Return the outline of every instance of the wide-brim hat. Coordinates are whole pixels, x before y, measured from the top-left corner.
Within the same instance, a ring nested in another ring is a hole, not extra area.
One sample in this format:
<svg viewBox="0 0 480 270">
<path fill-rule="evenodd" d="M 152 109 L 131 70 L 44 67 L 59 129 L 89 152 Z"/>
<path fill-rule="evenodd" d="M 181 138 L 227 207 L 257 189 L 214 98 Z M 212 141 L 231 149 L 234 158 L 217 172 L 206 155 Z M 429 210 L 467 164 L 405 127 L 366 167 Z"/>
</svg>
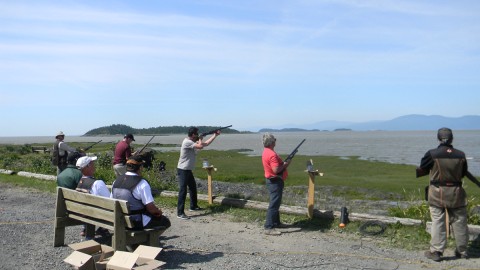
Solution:
<svg viewBox="0 0 480 270">
<path fill-rule="evenodd" d="M 58 139 L 59 136 L 65 136 L 65 134 L 61 131 L 59 132 L 58 132 L 55 138 Z"/>
</svg>

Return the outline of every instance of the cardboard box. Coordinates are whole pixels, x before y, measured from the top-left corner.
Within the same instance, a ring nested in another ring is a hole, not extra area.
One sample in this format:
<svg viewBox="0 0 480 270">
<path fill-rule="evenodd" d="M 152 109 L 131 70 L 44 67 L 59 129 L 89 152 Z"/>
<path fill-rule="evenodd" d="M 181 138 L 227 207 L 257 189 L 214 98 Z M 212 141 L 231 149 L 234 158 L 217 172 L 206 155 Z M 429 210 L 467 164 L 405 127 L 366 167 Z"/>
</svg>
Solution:
<svg viewBox="0 0 480 270">
<path fill-rule="evenodd" d="M 149 270 L 156 269 L 164 265 L 165 263 L 155 259 L 163 248 L 140 245 L 138 247 L 134 252 L 114 251 L 112 247 L 100 244 L 93 240 L 92 240 L 82 242 L 69 245 L 74 251 L 63 261 L 69 264 L 80 270 L 104 270 L 108 269 L 115 270 Z"/>
<path fill-rule="evenodd" d="M 102 270 L 106 269 L 106 262 L 114 253 L 114 249 L 111 247 L 106 245 L 102 245 L 97 242 L 92 240 L 76 243 L 68 245 L 75 251 L 67 257 L 64 261 L 69 264 L 80 270 Z"/>
<path fill-rule="evenodd" d="M 116 251 L 112 257 L 108 260 L 107 265 L 107 270 L 147 270 L 156 269 L 164 265 L 166 263 L 161 261 L 155 260 L 159 253 L 161 252 L 162 248 L 140 245 L 139 245 L 136 250 L 132 253 L 120 251 Z"/>
</svg>

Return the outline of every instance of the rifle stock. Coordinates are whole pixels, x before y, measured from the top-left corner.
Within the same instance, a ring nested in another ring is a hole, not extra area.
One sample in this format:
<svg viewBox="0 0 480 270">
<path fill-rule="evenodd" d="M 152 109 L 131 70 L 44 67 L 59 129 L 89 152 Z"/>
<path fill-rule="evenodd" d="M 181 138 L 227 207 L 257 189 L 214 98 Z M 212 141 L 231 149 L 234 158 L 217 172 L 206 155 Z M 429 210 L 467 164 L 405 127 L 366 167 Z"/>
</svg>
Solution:
<svg viewBox="0 0 480 270">
<path fill-rule="evenodd" d="M 212 134 L 217 132 L 217 131 L 231 127 L 232 127 L 232 125 L 228 125 L 230 126 L 221 127 L 217 129 L 216 129 L 203 133 L 200 134 L 199 137 L 204 137 L 204 136 Z"/>
</svg>

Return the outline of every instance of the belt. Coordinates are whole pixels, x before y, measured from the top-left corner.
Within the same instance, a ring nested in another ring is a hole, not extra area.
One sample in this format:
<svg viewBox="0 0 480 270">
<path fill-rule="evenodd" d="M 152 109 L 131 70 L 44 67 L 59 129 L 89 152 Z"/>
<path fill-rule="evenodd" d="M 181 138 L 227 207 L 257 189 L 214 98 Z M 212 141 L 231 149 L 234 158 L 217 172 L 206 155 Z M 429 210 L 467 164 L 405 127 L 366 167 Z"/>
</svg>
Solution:
<svg viewBox="0 0 480 270">
<path fill-rule="evenodd" d="M 439 186 L 462 186 L 462 182 L 452 182 L 446 181 L 432 180 L 434 181 L 430 181 L 430 185 L 433 185 L 438 187 Z"/>
</svg>

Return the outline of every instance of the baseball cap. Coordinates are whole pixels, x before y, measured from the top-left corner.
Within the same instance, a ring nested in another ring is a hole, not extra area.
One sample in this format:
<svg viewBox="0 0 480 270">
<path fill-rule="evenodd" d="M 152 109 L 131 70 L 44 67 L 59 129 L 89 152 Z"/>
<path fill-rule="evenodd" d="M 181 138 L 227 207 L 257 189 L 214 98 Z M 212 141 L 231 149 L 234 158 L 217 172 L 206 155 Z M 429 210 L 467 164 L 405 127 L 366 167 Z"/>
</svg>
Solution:
<svg viewBox="0 0 480 270">
<path fill-rule="evenodd" d="M 79 169 L 83 169 L 84 168 L 91 162 L 97 160 L 97 157 L 95 156 L 84 156 L 82 157 L 81 157 L 77 160 L 76 165 Z"/>
<path fill-rule="evenodd" d="M 133 140 L 134 142 L 135 140 L 133 134 L 129 133 L 125 135 L 124 138 L 128 138 Z"/>
<path fill-rule="evenodd" d="M 453 139 L 453 134 L 451 129 L 444 127 L 445 128 L 440 128 L 437 133 L 437 139 L 443 142 L 451 143 Z"/>
</svg>

